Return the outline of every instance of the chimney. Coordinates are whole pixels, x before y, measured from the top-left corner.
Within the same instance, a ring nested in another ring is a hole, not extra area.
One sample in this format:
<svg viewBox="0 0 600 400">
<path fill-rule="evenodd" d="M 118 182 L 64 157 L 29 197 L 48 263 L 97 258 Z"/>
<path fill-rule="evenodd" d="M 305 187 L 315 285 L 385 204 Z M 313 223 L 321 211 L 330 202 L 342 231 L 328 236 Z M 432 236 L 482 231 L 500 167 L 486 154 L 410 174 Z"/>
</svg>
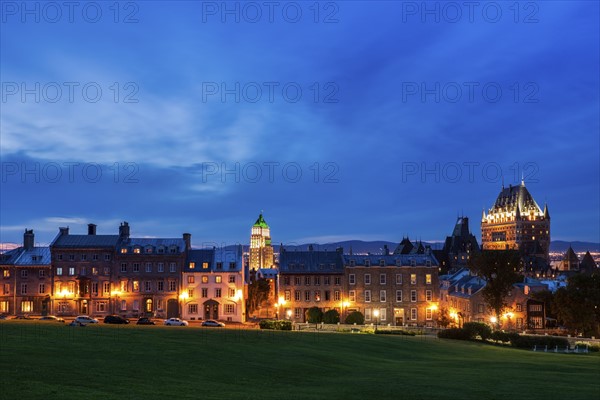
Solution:
<svg viewBox="0 0 600 400">
<path fill-rule="evenodd" d="M 313 250 L 313 245 L 311 244 L 309 244 L 308 248 L 309 249 L 307 250 L 312 252 Z"/>
<path fill-rule="evenodd" d="M 96 225 L 91 223 L 89 224 L 88 225 L 88 235 L 96 235 Z"/>
<path fill-rule="evenodd" d="M 390 254 L 389 249 L 387 245 L 384 245 L 383 249 L 384 251 L 384 255 L 388 256 Z"/>
<path fill-rule="evenodd" d="M 61 236 L 65 235 L 69 235 L 69 227 L 59 227 L 59 232 Z"/>
<path fill-rule="evenodd" d="M 26 229 L 24 234 L 23 245 L 25 249 L 26 250 L 30 250 L 34 248 L 34 235 L 33 230 L 28 230 Z"/>
<path fill-rule="evenodd" d="M 127 221 L 121 223 L 119 229 L 119 233 L 120 239 L 129 239 L 130 233 L 130 228 Z"/>
<path fill-rule="evenodd" d="M 186 251 L 191 249 L 191 234 L 189 233 L 183 233 L 183 239 L 185 243 L 186 249 Z"/>
</svg>

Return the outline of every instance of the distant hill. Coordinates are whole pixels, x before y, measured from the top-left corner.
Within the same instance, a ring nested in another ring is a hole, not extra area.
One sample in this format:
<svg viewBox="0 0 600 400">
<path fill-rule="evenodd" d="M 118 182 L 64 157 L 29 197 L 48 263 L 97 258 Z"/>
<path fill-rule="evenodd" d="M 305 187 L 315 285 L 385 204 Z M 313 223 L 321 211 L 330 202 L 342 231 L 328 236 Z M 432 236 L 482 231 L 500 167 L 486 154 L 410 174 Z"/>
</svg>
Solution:
<svg viewBox="0 0 600 400">
<path fill-rule="evenodd" d="M 570 242 L 564 241 L 552 241 L 550 247 L 550 251 L 559 252 L 566 252 L 570 245 L 575 252 L 584 252 L 588 251 L 593 252 L 600 252 L 600 244 L 598 243 L 577 241 Z"/>
</svg>

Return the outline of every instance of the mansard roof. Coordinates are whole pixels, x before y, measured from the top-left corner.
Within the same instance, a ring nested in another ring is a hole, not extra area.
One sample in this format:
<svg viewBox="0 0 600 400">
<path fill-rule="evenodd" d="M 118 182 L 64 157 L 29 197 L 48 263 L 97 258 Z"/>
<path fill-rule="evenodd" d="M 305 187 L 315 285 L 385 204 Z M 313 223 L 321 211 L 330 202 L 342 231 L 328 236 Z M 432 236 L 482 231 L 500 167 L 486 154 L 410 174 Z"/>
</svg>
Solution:
<svg viewBox="0 0 600 400">
<path fill-rule="evenodd" d="M 0 265 L 30 266 L 43 266 L 45 265 L 50 266 L 51 262 L 51 256 L 49 247 L 34 247 L 30 249 L 25 249 L 24 247 L 20 247 L 4 253 L 0 257 Z"/>
<path fill-rule="evenodd" d="M 81 235 L 59 234 L 49 247 L 56 248 L 115 248 L 119 240 L 119 235 Z"/>
<path fill-rule="evenodd" d="M 344 271 L 344 261 L 342 253 L 338 251 L 286 251 L 280 252 L 279 261 L 279 269 L 281 274 L 313 274 L 317 273 L 328 274 L 342 274 Z"/>
<path fill-rule="evenodd" d="M 468 222 L 468 217 L 459 217 L 456 223 L 451 236 L 447 236 L 445 241 L 443 250 L 448 253 L 454 253 L 465 252 L 469 249 L 473 251 L 479 251 L 479 246 L 474 235 L 470 233 Z"/>
<path fill-rule="evenodd" d="M 433 254 L 426 254 L 428 253 L 418 254 L 413 254 L 376 255 L 344 255 L 344 262 L 346 266 L 354 265 L 355 266 L 371 266 L 375 267 L 380 266 L 383 260 L 384 266 L 426 266 L 429 264 L 432 266 L 438 266 L 439 263 Z"/>
<path fill-rule="evenodd" d="M 173 246 L 177 247 L 179 253 L 185 251 L 186 245 L 185 241 L 181 238 L 128 238 L 123 240 L 118 243 L 119 248 L 126 248 L 130 249 L 138 247 L 145 248 L 150 247 L 154 249 L 163 247 L 166 249 L 172 248 Z"/>
</svg>

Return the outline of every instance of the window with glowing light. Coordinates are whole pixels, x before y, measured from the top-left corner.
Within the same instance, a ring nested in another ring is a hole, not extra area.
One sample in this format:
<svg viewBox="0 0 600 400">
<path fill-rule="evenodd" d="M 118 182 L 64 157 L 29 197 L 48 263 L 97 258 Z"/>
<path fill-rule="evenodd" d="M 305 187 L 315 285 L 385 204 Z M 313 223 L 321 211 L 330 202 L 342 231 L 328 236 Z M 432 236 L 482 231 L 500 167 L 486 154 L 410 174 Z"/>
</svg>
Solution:
<svg viewBox="0 0 600 400">
<path fill-rule="evenodd" d="M 202 268 L 204 269 L 208 269 L 209 267 L 209 263 L 207 262 L 203 262 L 202 264 Z"/>
<path fill-rule="evenodd" d="M 133 282 L 133 291 L 135 292 L 139 292 L 140 288 L 139 281 L 135 280 Z"/>
<path fill-rule="evenodd" d="M 56 274 L 57 276 L 61 276 L 63 274 L 63 270 L 62 267 L 57 267 L 56 270 Z"/>
<path fill-rule="evenodd" d="M 426 274 L 425 277 L 425 283 L 427 284 L 431 284 L 432 282 L 432 275 L 430 274 Z"/>
<path fill-rule="evenodd" d="M 410 283 L 411 285 L 415 285 L 417 282 L 417 275 L 415 274 L 411 274 L 410 277 Z"/>
<path fill-rule="evenodd" d="M 21 311 L 26 313 L 33 312 L 33 301 L 22 301 L 21 304 Z"/>
<path fill-rule="evenodd" d="M 314 293 L 315 301 L 317 301 L 317 302 L 321 301 L 321 292 L 319 291 L 315 291 Z"/>
<path fill-rule="evenodd" d="M 201 282 L 204 283 L 208 283 L 208 279 L 209 280 L 208 276 L 205 275 L 201 277 Z"/>
<path fill-rule="evenodd" d="M 222 283 L 222 277 L 220 275 L 216 275 L 215 278 L 215 283 Z"/>
<path fill-rule="evenodd" d="M 189 265 L 189 269 L 195 269 L 195 262 L 190 262 Z"/>
<path fill-rule="evenodd" d="M 9 313 L 9 302 L 7 301 L 0 301 L 0 313 Z"/>
<path fill-rule="evenodd" d="M 192 275 L 188 275 L 187 278 L 187 283 L 190 284 L 191 284 L 195 283 L 195 277 Z"/>
</svg>

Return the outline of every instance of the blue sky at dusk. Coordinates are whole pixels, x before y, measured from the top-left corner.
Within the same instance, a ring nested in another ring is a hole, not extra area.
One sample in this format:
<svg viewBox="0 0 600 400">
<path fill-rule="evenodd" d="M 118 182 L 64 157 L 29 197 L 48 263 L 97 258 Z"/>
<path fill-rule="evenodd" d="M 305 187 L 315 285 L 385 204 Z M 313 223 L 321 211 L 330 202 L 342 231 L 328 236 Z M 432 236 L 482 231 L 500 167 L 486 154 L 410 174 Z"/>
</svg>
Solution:
<svg viewBox="0 0 600 400">
<path fill-rule="evenodd" d="M 552 239 L 600 242 L 600 197 L 599 3 L 594 1 L 482 2 L 471 11 L 460 2 L 380 2 L 281 2 L 271 10 L 261 2 L 139 2 L 81 2 L 73 11 L 54 1 L 54 7 L 40 3 L 2 2 L 0 33 L 2 191 L 0 195 L 0 242 L 21 242 L 24 228 L 34 229 L 39 243 L 50 243 L 62 225 L 84 234 L 88 221 L 98 224 L 98 233 L 116 234 L 120 220 L 130 222 L 134 236 L 176 236 L 190 231 L 194 244 L 248 242 L 251 225 L 263 209 L 275 243 L 326 242 L 349 239 L 399 241 L 404 235 L 439 242 L 451 233 L 457 214 L 468 216 L 479 240 L 481 211 L 492 206 L 502 185 L 519 184 L 522 177 L 541 208 L 547 201 L 552 218 Z"/>
</svg>

